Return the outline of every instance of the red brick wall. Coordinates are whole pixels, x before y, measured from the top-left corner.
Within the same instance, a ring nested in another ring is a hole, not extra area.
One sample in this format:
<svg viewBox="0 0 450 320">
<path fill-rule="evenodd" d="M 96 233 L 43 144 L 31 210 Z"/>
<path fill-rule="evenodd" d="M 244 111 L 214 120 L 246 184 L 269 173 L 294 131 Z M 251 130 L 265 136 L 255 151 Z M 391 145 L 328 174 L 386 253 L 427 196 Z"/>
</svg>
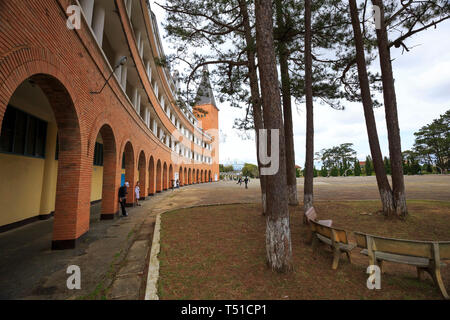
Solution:
<svg viewBox="0 0 450 320">
<path fill-rule="evenodd" d="M 16 88 L 29 77 L 33 78 L 46 94 L 55 113 L 60 141 L 60 152 L 53 240 L 73 240 L 88 232 L 89 226 L 91 176 L 95 141 L 100 130 L 105 143 L 105 172 L 102 213 L 112 214 L 118 210 L 117 193 L 119 187 L 122 157 L 126 145 L 131 163 L 127 164 L 127 178 L 133 191 L 136 180 L 141 181 L 141 192 L 144 197 L 147 191 L 153 193 L 169 186 L 168 168 L 172 165 L 174 171 L 180 169 L 179 157 L 156 138 L 135 111 L 114 76 L 100 95 L 89 94 L 101 87 L 111 72 L 84 19 L 80 30 L 67 30 L 65 8 L 72 3 L 67 0 L 29 0 L 25 1 L 0 1 L 0 126 L 8 103 Z M 157 102 L 138 54 L 133 35 L 128 33 L 130 48 L 145 89 L 163 124 L 172 133 L 175 128 Z M 188 162 L 181 165 L 189 171 L 193 169 L 212 170 L 212 178 L 218 170 L 218 164 L 213 166 Z M 122 15 L 123 27 L 127 33 L 131 30 L 127 20 Z M 119 10 L 123 15 L 124 9 L 122 0 L 117 0 Z M 165 181 L 157 182 L 163 179 L 163 167 L 165 163 L 166 167 Z M 130 192 L 129 202 L 133 200 L 134 192 Z M 157 163 L 161 166 L 158 176 Z M 184 122 L 185 126 L 189 128 L 189 122 Z M 138 160 L 142 153 L 140 167 Z M 145 185 L 148 177 L 149 185 Z"/>
</svg>

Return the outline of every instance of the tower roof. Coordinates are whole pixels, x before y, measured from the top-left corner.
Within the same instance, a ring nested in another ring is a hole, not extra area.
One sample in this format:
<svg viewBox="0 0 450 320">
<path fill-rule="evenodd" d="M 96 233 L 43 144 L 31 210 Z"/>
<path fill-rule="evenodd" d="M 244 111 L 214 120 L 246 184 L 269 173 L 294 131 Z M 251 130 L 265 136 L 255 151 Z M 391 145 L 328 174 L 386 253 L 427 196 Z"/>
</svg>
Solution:
<svg viewBox="0 0 450 320">
<path fill-rule="evenodd" d="M 217 108 L 211 84 L 209 78 L 209 73 L 207 65 L 203 66 L 203 71 L 202 80 L 197 92 L 196 100 L 196 105 L 201 105 L 210 104 L 216 107 Z"/>
</svg>

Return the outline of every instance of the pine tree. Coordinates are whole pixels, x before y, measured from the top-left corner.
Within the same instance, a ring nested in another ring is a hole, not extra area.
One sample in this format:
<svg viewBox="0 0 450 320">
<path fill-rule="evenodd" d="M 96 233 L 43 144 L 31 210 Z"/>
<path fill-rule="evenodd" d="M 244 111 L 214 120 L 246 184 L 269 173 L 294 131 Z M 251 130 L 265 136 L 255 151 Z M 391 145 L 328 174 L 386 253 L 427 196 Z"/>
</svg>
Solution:
<svg viewBox="0 0 450 320">
<path fill-rule="evenodd" d="M 360 163 L 358 159 L 356 159 L 354 165 L 354 175 L 356 176 L 360 176 L 361 174 L 361 168 Z"/>
<path fill-rule="evenodd" d="M 372 160 L 370 156 L 367 156 L 366 159 L 365 168 L 366 176 L 371 176 L 373 172 L 373 165 Z"/>
<path fill-rule="evenodd" d="M 273 36 L 273 23 L 272 0 L 255 0 L 256 28 L 256 39 L 258 58 L 258 66 L 260 77 L 260 87 L 263 88 L 262 93 L 262 102 L 265 128 L 278 130 L 279 134 L 279 169 L 276 174 L 267 176 L 266 178 L 267 198 L 266 241 L 267 261 L 271 269 L 280 272 L 287 272 L 292 270 L 292 250 L 289 217 L 286 177 L 286 169 L 284 129 L 282 118 L 280 92 L 278 84 L 278 77 Z M 268 143 L 268 150 L 270 150 L 270 143 Z"/>
<path fill-rule="evenodd" d="M 356 0 L 349 0 L 350 12 L 354 37 L 354 43 L 356 51 L 356 59 L 361 97 L 363 105 L 365 119 L 371 153 L 374 163 L 374 168 L 376 176 L 378 189 L 383 207 L 383 213 L 387 216 L 391 216 L 395 211 L 393 199 L 393 194 L 384 168 L 382 155 L 378 135 L 375 118 L 373 110 L 374 102 L 372 98 L 365 54 L 364 41 L 360 25 L 359 16 Z M 365 171 L 367 176 L 372 174 L 372 167 L 368 157 L 366 161 Z"/>
<path fill-rule="evenodd" d="M 334 177 L 338 177 L 339 175 L 339 171 L 337 167 L 333 166 L 331 170 L 331 171 L 330 175 Z"/>
</svg>

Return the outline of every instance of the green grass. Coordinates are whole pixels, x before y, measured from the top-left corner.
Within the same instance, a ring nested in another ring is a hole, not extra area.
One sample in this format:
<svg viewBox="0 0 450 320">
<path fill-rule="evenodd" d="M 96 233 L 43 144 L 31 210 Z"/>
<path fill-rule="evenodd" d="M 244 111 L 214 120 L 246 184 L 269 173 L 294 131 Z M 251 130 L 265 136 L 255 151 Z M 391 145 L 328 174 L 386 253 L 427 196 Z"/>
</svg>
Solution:
<svg viewBox="0 0 450 320">
<path fill-rule="evenodd" d="M 119 250 L 121 251 L 115 253 L 113 259 L 113 260 L 110 264 L 109 268 L 103 279 L 98 283 L 96 287 L 92 292 L 88 294 L 83 296 L 77 297 L 77 300 L 106 300 L 107 298 L 107 294 L 108 288 L 104 286 L 108 279 L 109 280 L 113 279 L 114 276 L 118 269 L 116 264 L 118 260 L 122 254 L 123 250 Z"/>
</svg>

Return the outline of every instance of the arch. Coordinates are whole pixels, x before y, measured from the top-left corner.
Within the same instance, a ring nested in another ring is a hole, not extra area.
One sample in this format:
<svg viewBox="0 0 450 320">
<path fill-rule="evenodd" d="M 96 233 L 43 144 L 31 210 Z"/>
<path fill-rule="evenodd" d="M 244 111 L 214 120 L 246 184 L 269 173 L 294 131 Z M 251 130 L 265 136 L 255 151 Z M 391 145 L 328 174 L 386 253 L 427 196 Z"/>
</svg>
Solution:
<svg viewBox="0 0 450 320">
<path fill-rule="evenodd" d="M 4 114 L 8 104 L 12 96 L 18 87 L 25 81 L 29 79 L 35 80 L 37 76 L 43 78 L 41 82 L 36 82 L 46 95 L 53 92 L 52 87 L 53 83 L 48 86 L 44 89 L 41 85 L 45 82 L 45 78 L 52 79 L 60 84 L 54 88 L 57 97 L 64 99 L 64 95 L 69 98 L 71 107 L 70 111 L 64 106 L 60 106 L 50 103 L 54 112 L 57 108 L 59 116 L 65 112 L 70 112 L 73 119 L 76 119 L 78 125 L 79 114 L 75 107 L 78 103 L 77 91 L 72 86 L 74 79 L 70 79 L 67 75 L 72 73 L 67 72 L 65 65 L 60 62 L 58 57 L 45 48 L 32 48 L 25 46 L 21 46 L 16 50 L 12 50 L 2 57 L 2 64 L 9 67 L 9 73 L 2 80 L 0 84 L 0 127 L 1 129 Z M 81 132 L 82 129 L 79 125 L 77 130 Z M 59 99 L 52 99 L 54 102 Z M 62 105 L 66 105 L 65 101 Z"/>
<path fill-rule="evenodd" d="M 191 185 L 192 183 L 192 171 L 190 167 L 188 170 L 188 184 Z"/>
<path fill-rule="evenodd" d="M 183 176 L 184 178 L 183 185 L 187 185 L 188 183 L 187 169 L 185 166 L 184 170 L 184 174 Z"/>
<path fill-rule="evenodd" d="M 163 190 L 167 190 L 168 188 L 168 179 L 167 164 L 168 163 L 164 162 L 163 169 Z"/>
<path fill-rule="evenodd" d="M 159 193 L 163 190 L 162 170 L 161 160 L 158 160 L 157 164 L 156 175 L 156 192 Z"/>
<path fill-rule="evenodd" d="M 179 175 L 178 180 L 179 178 L 179 185 L 181 188 L 184 184 L 184 180 L 185 174 L 184 175 L 185 170 L 185 168 L 183 172 L 183 169 L 180 165 L 179 171 Z"/>
<path fill-rule="evenodd" d="M 212 182 L 212 176 L 211 178 L 212 173 L 210 169 L 208 172 L 208 182 Z"/>
<path fill-rule="evenodd" d="M 120 182 L 118 173 L 116 139 L 111 125 L 104 123 L 98 131 L 97 135 L 91 135 L 91 141 L 89 141 L 91 158 L 91 163 L 93 162 L 95 145 L 98 134 L 101 135 L 103 142 L 103 164 L 102 187 L 101 210 L 100 220 L 106 220 L 113 219 L 117 211 L 118 213 L 118 191 Z"/>
<path fill-rule="evenodd" d="M 169 188 L 173 188 L 175 185 L 174 172 L 172 164 L 170 164 L 169 169 L 169 173 L 168 180 L 169 184 L 168 186 Z"/>
<path fill-rule="evenodd" d="M 155 169 L 154 160 L 153 156 L 150 157 L 149 166 L 149 174 L 148 191 L 148 195 L 154 195 L 156 191 L 155 174 Z"/>
<path fill-rule="evenodd" d="M 134 150 L 132 145 L 130 141 L 127 141 L 124 148 L 123 154 L 123 158 L 122 168 L 125 167 L 125 182 L 129 182 L 129 187 L 126 201 L 128 206 L 132 205 L 135 200 L 134 188 L 135 184 L 135 169 Z"/>
<path fill-rule="evenodd" d="M 202 183 L 206 182 L 204 180 L 204 170 L 201 170 L 200 178 L 201 176 L 200 181 Z"/>
<path fill-rule="evenodd" d="M 28 62 L 15 68 L 16 61 L 10 63 L 11 70 L 7 77 L 0 85 L 0 129 L 3 124 L 3 119 L 11 99 L 19 87 L 27 81 L 34 86 L 38 87 L 46 97 L 56 119 L 55 138 L 57 129 L 58 133 L 59 148 L 56 183 L 56 196 L 47 185 L 54 183 L 45 173 L 40 202 L 39 214 L 48 215 L 54 208 L 54 217 L 52 243 L 52 249 L 62 249 L 75 247 L 75 240 L 89 230 L 90 204 L 89 200 L 90 194 L 90 172 L 91 166 L 87 160 L 86 153 L 82 152 L 81 128 L 74 98 L 76 97 L 75 92 L 63 74 L 55 67 L 46 63 Z M 45 158 L 48 159 L 50 153 L 47 149 Z M 8 57 L 2 62 L 6 65 Z"/>
<path fill-rule="evenodd" d="M 199 169 L 196 169 L 196 174 L 195 183 L 197 183 L 198 185 L 199 181 Z"/>
<path fill-rule="evenodd" d="M 146 194 L 145 190 L 147 190 L 147 169 L 145 152 L 142 150 L 139 155 L 138 162 L 139 183 L 140 191 L 140 199 L 137 200 L 145 200 L 146 198 Z"/>
</svg>

